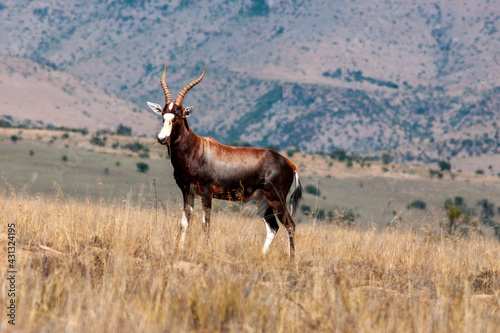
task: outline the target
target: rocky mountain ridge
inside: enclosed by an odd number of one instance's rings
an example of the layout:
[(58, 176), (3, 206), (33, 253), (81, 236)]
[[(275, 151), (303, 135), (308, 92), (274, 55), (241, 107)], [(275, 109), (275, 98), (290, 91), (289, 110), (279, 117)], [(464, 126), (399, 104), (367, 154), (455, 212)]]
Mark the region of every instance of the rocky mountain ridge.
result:
[[(489, 154), (498, 152), (500, 144), (494, 128), (500, 117), (500, 62), (499, 3), (488, 0), (464, 3), (442, 0), (418, 2), (384, 1), (248, 1), (244, 2), (176, 0), (166, 2), (137, 0), (75, 2), (55, 0), (43, 2), (3, 0), (0, 4), (0, 15), (5, 33), (0, 36), (3, 54), (12, 57), (25, 57), (83, 79), (136, 104), (143, 111), (147, 100), (162, 103), (163, 94), (158, 83), (164, 60), (168, 60), (168, 86), (174, 96), (187, 82), (197, 77), (208, 62), (208, 72), (203, 82), (188, 94), (184, 103), (197, 106), (190, 122), (198, 134), (212, 136), (225, 143), (249, 141), (253, 145), (277, 145), (285, 149), (298, 147), (306, 151), (331, 151), (341, 149), (360, 154), (390, 149), (397, 159), (411, 161), (453, 158), (462, 154)], [(486, 133), (473, 134), (482, 124), (489, 129)], [(427, 141), (432, 147), (446, 145), (447, 149), (424, 149)]]

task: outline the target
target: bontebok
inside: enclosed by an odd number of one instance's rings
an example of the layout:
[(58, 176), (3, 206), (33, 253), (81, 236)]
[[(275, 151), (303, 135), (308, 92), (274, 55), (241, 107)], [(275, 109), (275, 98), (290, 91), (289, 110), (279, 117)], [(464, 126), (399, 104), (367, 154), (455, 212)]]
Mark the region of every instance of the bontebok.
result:
[[(279, 228), (276, 218), (285, 226), (289, 240), (289, 254), (293, 259), (295, 252), (294, 242), (295, 224), (290, 214), (296, 211), (303, 192), (295, 164), (275, 151), (259, 148), (237, 147), (226, 146), (209, 137), (198, 137), (190, 127), (187, 118), (193, 111), (193, 107), (184, 108), (182, 104), (185, 96), (191, 88), (200, 83), (206, 72), (206, 66), (201, 76), (184, 87), (173, 103), (165, 81), (166, 75), (166, 62), (160, 82), (166, 99), (164, 108), (157, 104), (148, 102), (149, 107), (163, 118), (163, 126), (157, 137), (159, 143), (168, 146), (172, 164), (174, 169), (174, 177), (183, 194), (184, 205), (179, 242), (183, 245), (193, 209), (195, 195), (200, 195), (203, 209), (203, 227), (208, 238), (210, 226), (210, 216), (213, 198), (243, 202), (255, 200), (265, 223), (267, 235), (262, 251), (267, 252)], [(286, 206), (286, 197), (295, 178), (295, 189), (290, 198), (290, 213)]]

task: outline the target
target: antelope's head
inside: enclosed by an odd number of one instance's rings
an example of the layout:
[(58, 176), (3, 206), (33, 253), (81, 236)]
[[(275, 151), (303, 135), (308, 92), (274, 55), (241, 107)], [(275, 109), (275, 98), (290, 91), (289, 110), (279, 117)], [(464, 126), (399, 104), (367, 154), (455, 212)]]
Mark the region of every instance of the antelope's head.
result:
[(161, 131), (157, 136), (158, 142), (165, 145), (169, 143), (173, 134), (175, 133), (179, 133), (183, 126), (189, 128), (186, 118), (189, 116), (194, 109), (193, 106), (185, 108), (182, 105), (183, 100), (188, 91), (196, 85), (201, 82), (206, 72), (206, 66), (201, 76), (197, 79), (186, 85), (182, 91), (178, 95), (173, 103), (165, 81), (166, 77), (166, 61), (162, 77), (160, 82), (165, 94), (165, 106), (162, 108), (159, 104), (147, 102), (148, 106), (156, 113), (162, 116), (163, 120), (163, 125)]

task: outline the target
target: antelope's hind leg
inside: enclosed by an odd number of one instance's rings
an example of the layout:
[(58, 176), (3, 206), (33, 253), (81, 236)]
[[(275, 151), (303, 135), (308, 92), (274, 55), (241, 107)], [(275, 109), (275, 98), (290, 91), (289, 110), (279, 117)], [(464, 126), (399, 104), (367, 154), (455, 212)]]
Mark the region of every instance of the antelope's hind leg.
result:
[(279, 226), (275, 217), (273, 208), (264, 200), (259, 202), (258, 203), (260, 216), (262, 217), (266, 227), (266, 239), (264, 245), (262, 249), (262, 253), (265, 254), (268, 252), (270, 245), (271, 245), (276, 234), (279, 229)]
[(203, 219), (202, 223), (203, 223), (202, 227), (205, 232), (205, 241), (207, 242), (209, 241), (210, 223), (211, 212), (212, 204), (212, 193), (208, 193), (210, 194), (206, 194), (201, 197), (203, 213)]
[(289, 257), (294, 260), (295, 254), (295, 247), (294, 243), (295, 229), (295, 224), (290, 215), (286, 207), (286, 203), (280, 199), (274, 200), (269, 200), (270, 205), (272, 206), (276, 215), (280, 221), (284, 226), (288, 236), (289, 242)]

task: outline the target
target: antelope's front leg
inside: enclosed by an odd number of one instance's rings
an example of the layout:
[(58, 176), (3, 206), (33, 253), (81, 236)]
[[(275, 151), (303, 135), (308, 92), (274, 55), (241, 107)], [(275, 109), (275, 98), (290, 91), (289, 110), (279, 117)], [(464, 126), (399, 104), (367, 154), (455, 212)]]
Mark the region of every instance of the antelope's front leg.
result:
[(189, 226), (189, 222), (194, 208), (194, 194), (192, 193), (185, 193), (184, 196), (184, 208), (182, 217), (181, 221), (180, 236), (179, 244), (181, 248), (183, 248), (187, 231)]
[(210, 222), (211, 213), (212, 201), (212, 196), (211, 192), (206, 194), (202, 195), (201, 202), (202, 200), (203, 216), (203, 229), (205, 232), (205, 238), (207, 242), (209, 240)]

